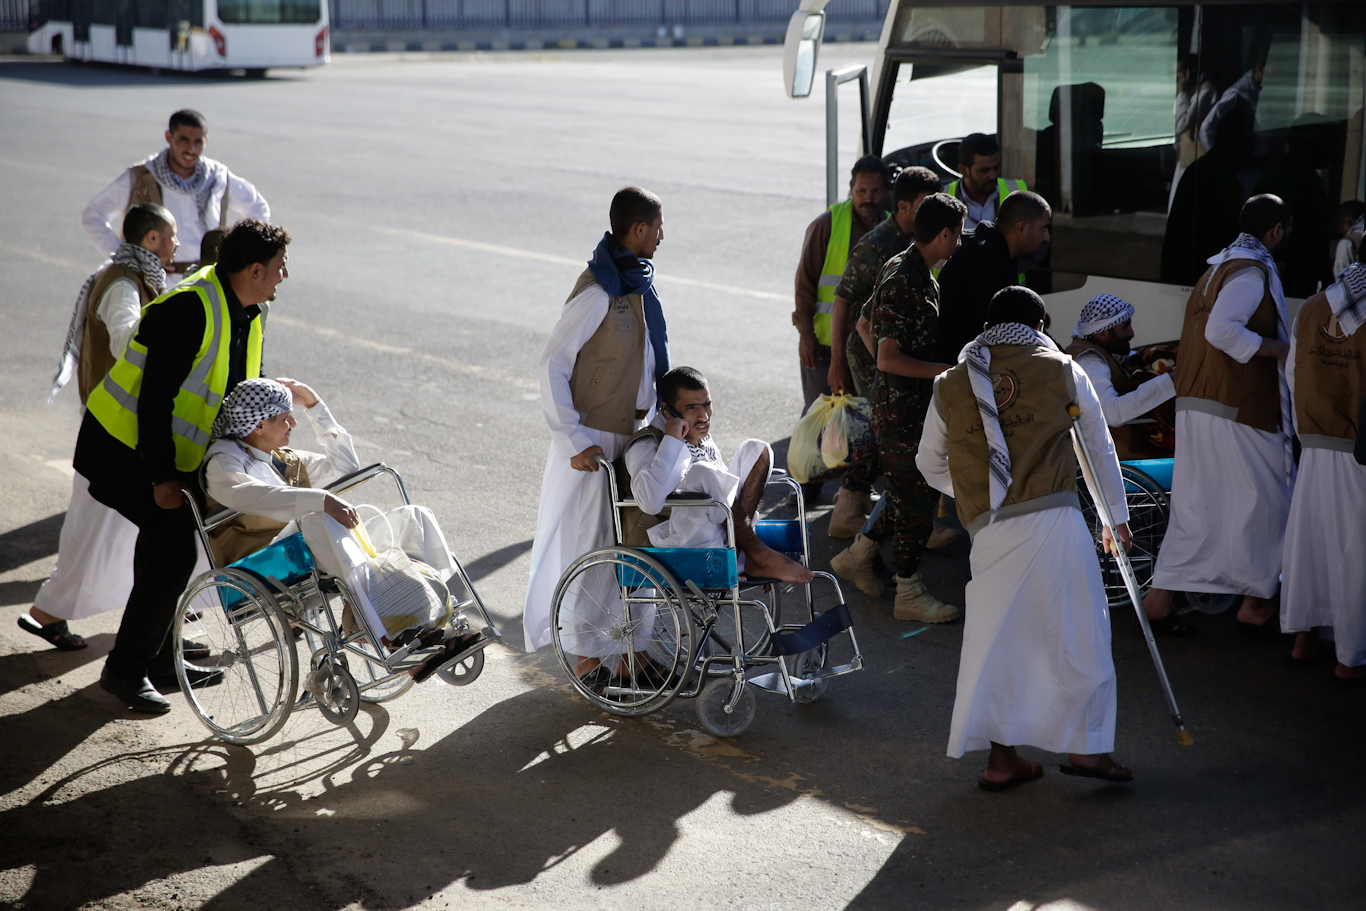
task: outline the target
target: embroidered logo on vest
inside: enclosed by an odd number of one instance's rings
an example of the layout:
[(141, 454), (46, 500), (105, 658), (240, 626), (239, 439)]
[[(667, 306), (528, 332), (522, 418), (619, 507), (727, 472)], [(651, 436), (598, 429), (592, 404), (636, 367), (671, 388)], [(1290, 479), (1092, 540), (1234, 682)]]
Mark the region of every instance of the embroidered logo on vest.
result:
[(991, 373), (991, 377), (994, 399), (998, 411), (1007, 407), (1016, 399), (1018, 392), (1018, 384), (1016, 378), (1011, 373)]
[(1342, 332), (1340, 325), (1335, 315), (1330, 315), (1327, 325), (1320, 328), (1321, 334), (1326, 338), (1332, 341), (1342, 341), (1348, 337), (1346, 333)]

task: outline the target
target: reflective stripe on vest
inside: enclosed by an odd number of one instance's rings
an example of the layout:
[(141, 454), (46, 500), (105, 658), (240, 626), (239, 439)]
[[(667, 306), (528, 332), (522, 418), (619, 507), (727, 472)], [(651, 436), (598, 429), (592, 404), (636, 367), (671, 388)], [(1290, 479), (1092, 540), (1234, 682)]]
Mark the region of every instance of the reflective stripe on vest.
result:
[(831, 343), (831, 315), (838, 285), (842, 277), (848, 259), (852, 229), (852, 200), (847, 200), (829, 207), (832, 218), (831, 233), (821, 274), (817, 287), (817, 311), (813, 318), (813, 329), (818, 342), (829, 347)]
[[(210, 433), (226, 391), (230, 359), (231, 321), (226, 297), (213, 265), (196, 272), (143, 308), (142, 314), (174, 295), (190, 290), (200, 297), (205, 312), (205, 332), (194, 362), (175, 397), (171, 417), (171, 430), (175, 446), (177, 470), (188, 472), (198, 469), (210, 439)], [(123, 356), (91, 394), (86, 407), (112, 436), (135, 450), (138, 442), (138, 398), (147, 361), (147, 349), (134, 335)], [(259, 377), (262, 347), (261, 318), (253, 319), (248, 335), (246, 378)]]
[[(998, 178), (997, 183), (998, 194), (997, 211), (998, 216), (1000, 206), (1011, 192), (1027, 190), (1026, 183), (1022, 180), (1009, 180), (1002, 178)], [(949, 195), (962, 199), (958, 194), (959, 181), (955, 180), (949, 184), (945, 192)], [(1020, 285), (1026, 285), (1025, 273), (1019, 273), (1017, 277)], [(937, 280), (940, 269), (931, 270)]]

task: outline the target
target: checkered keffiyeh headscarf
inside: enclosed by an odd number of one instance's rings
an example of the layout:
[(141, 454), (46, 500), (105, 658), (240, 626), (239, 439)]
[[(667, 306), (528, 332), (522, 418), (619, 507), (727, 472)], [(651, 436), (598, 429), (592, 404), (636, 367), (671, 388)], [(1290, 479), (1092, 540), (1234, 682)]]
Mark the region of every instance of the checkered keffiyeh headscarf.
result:
[(240, 439), (248, 435), (263, 421), (292, 409), (292, 395), (288, 388), (273, 379), (253, 378), (240, 382), (223, 402), (213, 428), (213, 438)]
[(1082, 309), (1077, 326), (1072, 333), (1074, 338), (1087, 339), (1132, 319), (1135, 309), (1132, 305), (1112, 295), (1102, 294), (1092, 298)]
[(1356, 332), (1366, 320), (1366, 264), (1354, 263), (1345, 268), (1340, 274), (1337, 281), (1326, 290), (1332, 311), (1345, 335), (1350, 336)]

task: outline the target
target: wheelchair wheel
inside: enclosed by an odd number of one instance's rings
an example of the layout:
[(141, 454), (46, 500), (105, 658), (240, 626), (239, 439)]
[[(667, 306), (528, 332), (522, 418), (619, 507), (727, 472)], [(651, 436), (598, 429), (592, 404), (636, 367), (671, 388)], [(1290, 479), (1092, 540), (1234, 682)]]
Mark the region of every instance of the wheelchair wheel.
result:
[(1186, 603), (1186, 608), (1178, 612), (1185, 613), (1196, 611), (1208, 615), (1215, 615), (1222, 614), (1236, 605), (1243, 599), (1237, 594), (1197, 592), (1182, 592)]
[(446, 683), (456, 686), (464, 686), (474, 682), (481, 675), (485, 662), (483, 650), (481, 649), (456, 662), (442, 666), (436, 671), (436, 675)]
[(224, 673), (218, 684), (193, 689), (182, 686), (191, 709), (216, 736), (230, 743), (244, 745), (258, 743), (274, 735), (283, 726), (293, 708), (298, 685), (299, 671), (294, 639), (289, 624), (271, 592), (253, 576), (234, 569), (213, 570), (196, 578), (181, 599), (173, 632), (177, 642), (192, 638), (209, 646), (212, 660)]
[(335, 660), (323, 649), (312, 657), (310, 673), (305, 687), (313, 697), (322, 716), (335, 725), (342, 726), (350, 723), (358, 714), (361, 698), (357, 682), (349, 669), (345, 654)]
[(823, 643), (816, 648), (782, 660), (788, 663), (789, 675), (794, 678), (815, 681), (809, 686), (801, 687), (795, 690), (794, 701), (800, 704), (814, 703), (824, 695), (829, 686), (829, 677), (819, 677), (817, 673), (827, 665), (828, 643)]
[[(709, 633), (701, 639), (698, 649), (699, 660), (710, 658), (730, 659), (737, 636), (734, 607), (726, 600), (717, 600), (718, 616)], [(744, 655), (748, 658), (770, 654), (771, 642), (766, 622), (760, 607), (742, 605), (740, 609), (741, 628), (743, 633)], [(734, 669), (733, 663), (726, 661), (715, 661), (708, 666), (708, 676), (730, 676)], [(775, 611), (774, 618), (776, 624), (782, 622)]]
[[(1166, 532), (1169, 514), (1169, 502), (1166, 493), (1148, 474), (1127, 464), (1121, 464), (1121, 475), (1125, 485), (1131, 540), (1128, 555), (1138, 583), (1140, 598), (1150, 588), (1159, 550)], [(1100, 517), (1085, 485), (1079, 469), (1077, 477), (1078, 494), (1083, 515), (1092, 532), (1102, 572), (1102, 579), (1110, 607), (1129, 606), (1129, 596), (1116, 560), (1103, 549)]]
[(414, 678), (405, 671), (398, 674), (389, 674), (374, 645), (367, 638), (351, 643), (365, 652), (369, 658), (358, 662), (359, 667), (351, 673), (360, 688), (360, 698), (362, 702), (377, 704), (395, 699), (407, 692), (414, 684)]
[[(586, 554), (569, 567), (558, 584), (552, 605), (551, 628), (556, 655), (577, 692), (594, 705), (616, 715), (635, 717), (659, 710), (675, 698), (693, 667), (697, 637), (689, 608), (674, 577), (661, 563), (645, 553), (625, 548), (608, 548)], [(619, 658), (627, 673), (584, 682), (574, 672), (580, 655), (605, 656), (603, 666), (613, 665)], [(654, 679), (645, 679), (636, 652), (645, 652), (653, 666), (663, 672)], [(623, 590), (629, 601), (622, 603)]]
[(743, 690), (740, 698), (729, 714), (725, 710), (733, 695), (734, 677), (722, 678), (718, 677), (710, 681), (702, 690), (696, 700), (696, 711), (700, 722), (707, 732), (717, 737), (732, 737), (740, 735), (750, 727), (757, 714), (757, 706), (752, 687), (746, 686)]

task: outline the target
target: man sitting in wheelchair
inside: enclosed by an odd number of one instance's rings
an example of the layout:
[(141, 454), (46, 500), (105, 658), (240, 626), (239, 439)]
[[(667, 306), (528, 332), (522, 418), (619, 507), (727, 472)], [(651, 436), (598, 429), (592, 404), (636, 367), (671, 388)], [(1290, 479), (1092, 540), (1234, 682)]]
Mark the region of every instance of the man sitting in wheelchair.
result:
[(769, 579), (793, 583), (808, 583), (814, 578), (811, 570), (762, 543), (754, 528), (755, 516), (772, 471), (773, 455), (768, 443), (755, 439), (744, 440), (728, 465), (709, 434), (713, 407), (706, 379), (692, 367), (677, 367), (665, 374), (656, 384), (664, 406), (651, 424), (627, 441), (621, 460), (625, 470), (618, 473), (639, 509), (623, 511), (623, 545), (632, 546), (715, 548), (728, 546), (724, 511), (718, 507), (665, 509), (664, 501), (671, 496), (699, 494), (732, 507), (738, 570), (751, 579)]
[[(361, 468), (352, 440), (312, 389), (296, 381), (258, 378), (241, 382), (223, 402), (200, 473), (212, 507), (220, 505), (242, 514), (210, 532), (210, 542), (217, 564), (223, 567), (301, 529), (318, 565), (356, 589), (367, 624), (386, 648), (397, 648), (417, 637), (425, 644), (440, 642), (451, 613), (448, 604), (428, 598), (424, 585), (419, 610), (386, 610), (373, 588), (356, 582), (373, 582), (366, 550), (373, 536), (380, 552), (396, 548), (414, 557), (444, 584), (454, 584), (454, 561), (431, 511), (421, 506), (404, 506), (386, 513), (372, 507), (356, 507), (320, 488)], [(287, 448), (296, 421), (290, 413), (296, 395), (327, 452), (319, 453)], [(477, 633), (450, 637), (442, 651), (411, 672), (420, 682), (447, 660), (479, 640)], [(343, 613), (343, 632), (353, 634), (358, 628), (349, 607)], [(362, 509), (374, 514), (362, 524)]]

